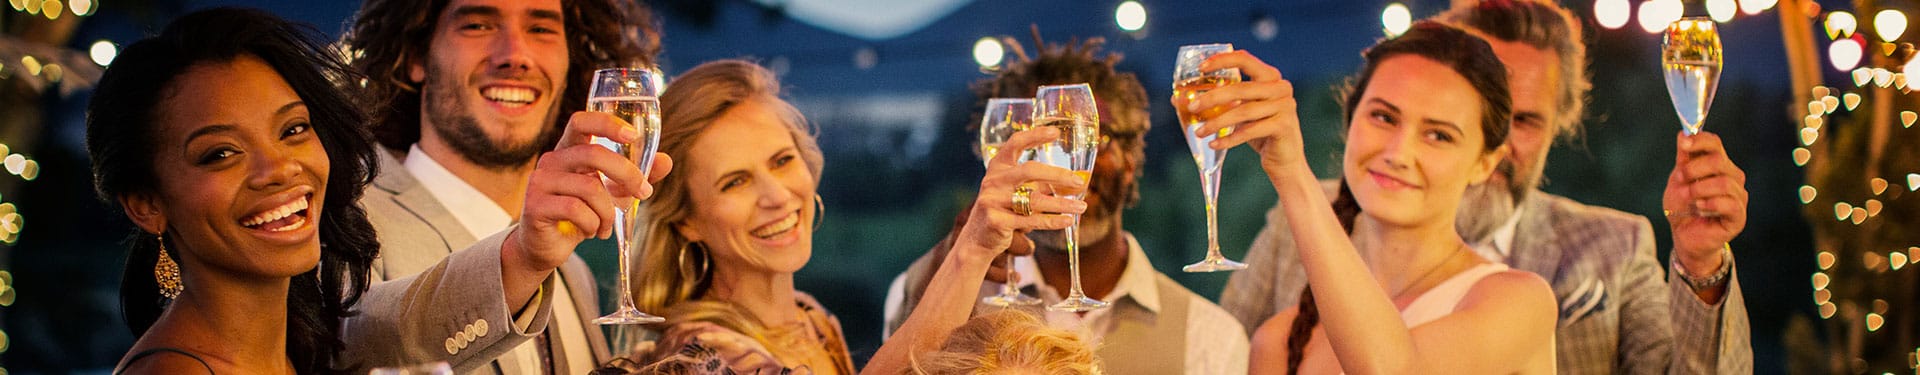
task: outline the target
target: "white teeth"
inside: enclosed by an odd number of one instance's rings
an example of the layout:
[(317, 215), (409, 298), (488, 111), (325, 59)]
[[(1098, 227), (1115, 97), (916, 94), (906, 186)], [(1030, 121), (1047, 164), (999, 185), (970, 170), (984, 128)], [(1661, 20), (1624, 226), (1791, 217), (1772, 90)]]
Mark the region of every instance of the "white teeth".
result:
[[(242, 221), (242, 225), (248, 227), (254, 227), (277, 220), (279, 220), (309, 207), (308, 198), (299, 199), (281, 206), (253, 216), (246, 220)], [(297, 227), (305, 221), (303, 217), (294, 224), (277, 229), (284, 230)]]
[(481, 94), (486, 98), (494, 101), (512, 104), (524, 104), (533, 102), (536, 96), (535, 92), (531, 89), (526, 88), (506, 87), (489, 87), (482, 90)]
[(782, 234), (791, 230), (797, 225), (799, 218), (797, 212), (787, 216), (785, 219), (762, 227), (750, 233), (754, 236), (762, 238), (768, 238)]

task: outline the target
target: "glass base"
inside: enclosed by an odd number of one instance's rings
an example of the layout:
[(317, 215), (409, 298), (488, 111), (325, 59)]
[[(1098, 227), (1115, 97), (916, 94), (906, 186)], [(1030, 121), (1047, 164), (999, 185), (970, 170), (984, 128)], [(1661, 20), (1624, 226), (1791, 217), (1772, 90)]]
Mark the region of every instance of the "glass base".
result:
[(603, 325), (642, 324), (664, 322), (665, 318), (644, 313), (632, 308), (623, 308), (615, 312), (595, 319), (593, 323)]
[(1234, 271), (1246, 269), (1248, 265), (1224, 258), (1210, 258), (1185, 266), (1182, 270), (1190, 273), (1209, 272)]
[(1066, 299), (1053, 305), (1047, 306), (1047, 310), (1058, 311), (1084, 312), (1109, 307), (1109, 303), (1085, 297), (1075, 297)]
[(1022, 294), (1000, 294), (982, 298), (980, 302), (986, 304), (1001, 307), (1007, 307), (1017, 305), (1034, 305), (1042, 302), (1040, 299)]

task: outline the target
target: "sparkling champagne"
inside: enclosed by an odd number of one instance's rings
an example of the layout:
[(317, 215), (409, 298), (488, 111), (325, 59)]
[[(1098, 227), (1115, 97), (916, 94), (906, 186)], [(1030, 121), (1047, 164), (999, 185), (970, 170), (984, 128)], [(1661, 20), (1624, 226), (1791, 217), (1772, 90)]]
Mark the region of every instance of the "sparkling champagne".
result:
[[(641, 134), (640, 140), (632, 144), (623, 143), (602, 137), (592, 137), (590, 142), (604, 147), (624, 157), (638, 166), (643, 175), (648, 173), (658, 146), (660, 123), (660, 111), (657, 97), (649, 96), (590, 97), (587, 104), (588, 111), (610, 113), (634, 126)], [(614, 197), (616, 225), (614, 229), (616, 244), (623, 252), (637, 244), (639, 232), (643, 230), (638, 216), (641, 200), (631, 197)], [(603, 182), (607, 179), (602, 175)]]
[(1195, 133), (1209, 121), (1232, 107), (1226, 105), (1216, 106), (1197, 111), (1188, 111), (1184, 104), (1213, 89), (1241, 81), (1237, 73), (1230, 75), (1206, 75), (1189, 78), (1174, 85), (1174, 95), (1181, 100), (1181, 105), (1176, 108), (1189, 148), (1202, 174), (1217, 171), (1226, 155), (1226, 150), (1216, 150), (1207, 145), (1215, 139), (1231, 134), (1231, 128), (1224, 128), (1209, 134)]
[(1667, 89), (1684, 127), (1689, 134), (1698, 132), (1707, 114), (1715, 92), (1721, 67), (1718, 63), (1691, 61), (1663, 63)]
[[(1061, 136), (1059, 140), (1043, 144), (1032, 149), (1033, 159), (1047, 164), (1072, 170), (1078, 173), (1090, 172), (1094, 168), (1098, 147), (1097, 125), (1088, 119), (1078, 118), (1051, 117), (1036, 119), (1034, 127), (1055, 127)], [(1085, 191), (1066, 193), (1069, 199), (1079, 199), (1084, 196)]]
[[(660, 108), (657, 96), (664, 87), (664, 83), (656, 69), (647, 67), (605, 68), (595, 70), (588, 92), (587, 111), (606, 113), (621, 119), (637, 130), (639, 138), (631, 142), (620, 142), (601, 137), (591, 137), (590, 142), (608, 149), (632, 162), (645, 177), (653, 163), (659, 140), (660, 122)], [(618, 300), (616, 310), (593, 320), (597, 324), (638, 324), (663, 322), (664, 318), (641, 312), (635, 306), (632, 296), (633, 257), (640, 251), (636, 236), (641, 229), (638, 217), (639, 199), (628, 197), (617, 197), (613, 199), (614, 216), (613, 231), (618, 251)], [(602, 179), (611, 193), (614, 186), (603, 174)]]
[(1704, 17), (1689, 17), (1677, 20), (1669, 24), (1664, 35), (1661, 55), (1666, 85), (1686, 134), (1691, 135), (1700, 131), (1714, 95), (1722, 65), (1722, 49), (1715, 22)]
[(642, 139), (636, 144), (624, 144), (602, 137), (594, 137), (591, 141), (627, 158), (636, 164), (643, 173), (648, 172), (657, 149), (660, 125), (660, 114), (659, 103), (656, 97), (607, 97), (605, 98), (593, 98), (588, 101), (588, 111), (609, 113), (626, 121), (639, 130)]

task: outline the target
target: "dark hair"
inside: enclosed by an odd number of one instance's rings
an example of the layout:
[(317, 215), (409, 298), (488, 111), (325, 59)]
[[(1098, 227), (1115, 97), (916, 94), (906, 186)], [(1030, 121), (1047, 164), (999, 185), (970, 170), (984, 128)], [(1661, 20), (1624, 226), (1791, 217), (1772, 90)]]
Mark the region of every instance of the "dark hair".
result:
[[(1507, 70), (1485, 41), (1460, 29), (1430, 21), (1419, 21), (1401, 36), (1382, 40), (1362, 53), (1366, 62), (1345, 90), (1343, 125), (1350, 123), (1378, 65), (1391, 57), (1406, 55), (1420, 56), (1441, 63), (1466, 79), (1482, 99), (1481, 128), (1484, 137), (1483, 152), (1492, 152), (1504, 144), (1511, 121), (1511, 99), (1507, 81)], [(1310, 339), (1312, 328), (1318, 324), (1319, 314), (1312, 289), (1305, 286), (1298, 303), (1299, 313), (1292, 323), (1287, 344), (1288, 354), (1287, 368), (1289, 373), (1297, 372), (1302, 360), (1303, 350)], [(1340, 224), (1350, 234), (1361, 209), (1344, 177), (1339, 184), (1339, 192), (1332, 205)]]
[[(312, 129), (329, 156), (330, 170), (318, 227), (321, 250), (319, 267), (294, 277), (288, 289), (287, 353), (299, 373), (333, 372), (330, 363), (343, 344), (337, 339), (341, 321), (369, 284), (369, 267), (379, 248), (374, 231), (357, 200), (375, 172), (378, 159), (362, 126), (363, 116), (334, 84), (336, 78), (349, 83), (352, 76), (318, 40), (318, 31), (255, 9), (218, 8), (191, 13), (172, 22), (161, 34), (129, 45), (103, 74), (89, 104), (86, 139), (96, 191), (107, 204), (118, 204), (117, 197), (152, 192), (162, 175), (153, 170), (155, 125), (165, 102), (177, 98), (175, 80), (195, 65), (233, 61), (244, 56), (256, 57), (272, 67), (310, 108)], [(156, 235), (135, 228), (130, 239), (130, 251), (122, 280), (121, 299), (127, 324), (134, 334), (143, 335), (169, 303), (160, 294), (152, 274), (161, 245)]]
[[(425, 65), (439, 16), (451, 0), (366, 0), (356, 15), (344, 40), (350, 46), (351, 68), (367, 77), (357, 97), (371, 116), (373, 134), (382, 146), (396, 150), (405, 150), (420, 139), (421, 83), (410, 81), (409, 68), (416, 64)], [(596, 68), (653, 64), (659, 49), (659, 35), (651, 12), (637, 1), (595, 0), (562, 0), (569, 55), (568, 75), (564, 78), (569, 84), (558, 103), (560, 108), (551, 126), (564, 127), (572, 111), (584, 109), (590, 76)]]
[[(973, 89), (978, 97), (976, 115), (984, 110), (987, 100), (994, 97), (1032, 98), (1041, 85), (1088, 83), (1100, 103), (1108, 111), (1101, 120), (1100, 134), (1121, 151), (1129, 155), (1136, 173), (1144, 165), (1144, 135), (1151, 129), (1146, 92), (1135, 74), (1116, 71), (1114, 66), (1124, 58), (1120, 53), (1100, 54), (1105, 39), (1097, 37), (1084, 40), (1070, 39), (1066, 44), (1046, 43), (1035, 26), (1032, 31), (1036, 55), (1029, 56), (1020, 43), (1011, 36), (1000, 37), (1017, 58), (1004, 66), (991, 78), (975, 83)], [(1113, 212), (1132, 206), (1139, 200), (1138, 184), (1118, 178), (1103, 178), (1096, 174), (1090, 182), (1090, 190), (1101, 197), (1102, 207), (1089, 208)], [(979, 122), (976, 117), (968, 126), (972, 130)]]

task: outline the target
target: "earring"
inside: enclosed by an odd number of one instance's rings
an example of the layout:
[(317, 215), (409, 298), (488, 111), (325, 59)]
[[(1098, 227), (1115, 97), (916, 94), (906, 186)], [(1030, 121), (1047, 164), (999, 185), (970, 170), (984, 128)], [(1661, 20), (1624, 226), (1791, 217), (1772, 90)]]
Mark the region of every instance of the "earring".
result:
[(826, 212), (826, 207), (824, 204), (824, 198), (820, 195), (816, 193), (814, 197), (814, 200), (816, 208), (815, 217), (812, 226), (813, 231), (817, 232), (820, 228)]
[(688, 250), (694, 243), (689, 242), (682, 245), (677, 255), (676, 263), (676, 267), (680, 269), (682, 275), (692, 275), (695, 281), (703, 279), (710, 269), (710, 254), (700, 254), (701, 263), (698, 273), (688, 272), (685, 260)]
[(169, 256), (165, 245), (164, 234), (156, 236), (159, 243), (159, 248), (154, 271), (154, 275), (161, 295), (168, 299), (176, 299), (184, 288), (181, 280), (179, 267), (175, 261)]

